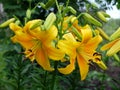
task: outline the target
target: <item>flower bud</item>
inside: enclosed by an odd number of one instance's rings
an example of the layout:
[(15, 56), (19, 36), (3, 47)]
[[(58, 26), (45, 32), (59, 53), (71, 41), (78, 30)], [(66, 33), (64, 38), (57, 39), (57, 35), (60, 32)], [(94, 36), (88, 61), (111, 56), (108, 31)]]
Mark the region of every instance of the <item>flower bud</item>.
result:
[(91, 3), (92, 7), (98, 9), (98, 7), (96, 3)]
[(31, 17), (31, 10), (29, 9), (28, 8), (26, 12), (26, 16), (29, 20)]
[(77, 17), (73, 16), (71, 19), (71, 23), (73, 23), (76, 19), (77, 21)]
[(40, 3), (40, 6), (45, 9), (45, 4), (44, 3)]
[(69, 6), (68, 5), (68, 9), (69, 9), (71, 13), (76, 14), (76, 11), (73, 7)]
[(50, 13), (47, 17), (44, 23), (44, 28), (47, 30), (52, 26), (56, 19), (56, 17), (54, 13)]
[(15, 23), (17, 25), (19, 25), (21, 23), (20, 20), (16, 20)]
[(52, 6), (55, 2), (55, 0), (50, 0), (46, 3), (45, 8), (47, 9)]
[(59, 5), (59, 8), (61, 12), (64, 8), (64, 6), (63, 5)]
[(41, 23), (42, 25), (42, 20), (37, 20), (35, 23), (30, 26), (30, 30), (32, 30), (38, 27), (40, 27)]
[(97, 11), (97, 15), (102, 21), (107, 22), (107, 20), (103, 14), (99, 11), (98, 13)]
[(8, 20), (1, 24), (0, 23), (0, 28), (3, 28), (9, 26), (9, 24), (15, 21), (15, 18), (12, 18)]
[(102, 36), (107, 40), (109, 40), (109, 36), (104, 32), (105, 31), (100, 28), (98, 26), (97, 29), (99, 32), (101, 36)]
[(119, 51), (120, 51), (120, 40), (119, 40), (107, 51), (107, 55), (110, 56), (114, 55), (115, 54)]
[(116, 54), (113, 55), (113, 56), (115, 59), (116, 60), (119, 62), (120, 62), (120, 59), (118, 55)]
[(100, 12), (107, 18), (110, 18), (110, 15), (103, 11)]
[(78, 40), (80, 40), (81, 42), (82, 38), (82, 37), (78, 30), (73, 26), (70, 28), (72, 28), (71, 32), (75, 34), (77, 36)]
[(103, 25), (89, 14), (87, 13), (82, 13), (82, 14), (84, 18), (84, 19), (93, 24), (97, 26), (101, 26)]
[(120, 37), (120, 27), (110, 36), (110, 40), (114, 40)]

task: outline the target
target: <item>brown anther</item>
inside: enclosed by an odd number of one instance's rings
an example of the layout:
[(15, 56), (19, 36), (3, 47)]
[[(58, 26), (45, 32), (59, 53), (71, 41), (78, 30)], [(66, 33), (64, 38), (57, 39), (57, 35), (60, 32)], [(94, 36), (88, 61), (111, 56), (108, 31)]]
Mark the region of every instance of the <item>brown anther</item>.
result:
[(93, 55), (93, 56), (102, 58), (102, 55), (99, 53), (95, 52)]
[(90, 62), (92, 62), (92, 59), (87, 60)]
[(31, 48), (30, 50), (29, 48), (28, 51), (32, 52)]
[(99, 58), (95, 58), (95, 60), (101, 61), (101, 59)]
[(97, 56), (101, 56), (101, 57), (103, 56), (99, 53), (98, 52)]
[(101, 56), (101, 54), (97, 52), (96, 52), (92, 55), (95, 56), (96, 55), (97, 56)]
[(28, 57), (30, 57), (34, 56), (34, 54), (32, 54)]
[(97, 53), (96, 51), (93, 55), (94, 56), (99, 54)]

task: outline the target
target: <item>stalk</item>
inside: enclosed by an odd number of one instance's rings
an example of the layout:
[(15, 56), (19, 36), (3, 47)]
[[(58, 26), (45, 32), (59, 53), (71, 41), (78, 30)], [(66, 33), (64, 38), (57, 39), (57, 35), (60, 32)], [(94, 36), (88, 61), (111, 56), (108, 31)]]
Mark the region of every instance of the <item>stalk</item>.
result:
[(57, 68), (58, 62), (56, 60), (54, 63), (55, 72), (54, 70), (52, 77), (52, 81), (51, 90), (55, 90), (56, 77), (57, 73)]

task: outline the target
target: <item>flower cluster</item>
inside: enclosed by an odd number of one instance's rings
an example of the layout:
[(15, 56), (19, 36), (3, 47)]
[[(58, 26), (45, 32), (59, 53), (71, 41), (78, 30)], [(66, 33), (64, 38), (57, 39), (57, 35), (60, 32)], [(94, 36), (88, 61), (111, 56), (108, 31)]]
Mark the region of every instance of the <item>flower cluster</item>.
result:
[[(89, 25), (86, 25), (83, 27), (78, 24), (78, 21), (76, 17), (75, 16), (71, 16), (65, 17), (64, 18), (63, 22), (59, 22), (58, 25), (54, 24), (55, 20), (56, 22), (56, 17), (54, 13), (50, 13), (48, 17), (47, 17), (45, 21), (38, 19), (29, 21), (22, 27), (18, 25), (15, 23), (10, 23), (10, 29), (16, 34), (11, 38), (13, 42), (18, 43), (24, 48), (24, 55), (32, 61), (36, 60), (37, 62), (44, 70), (53, 71), (54, 69), (55, 68), (51, 67), (50, 60), (57, 61), (61, 61), (63, 64), (67, 59), (69, 62), (69, 64), (65, 67), (59, 67), (58, 70), (60, 73), (67, 74), (71, 73), (75, 68), (75, 64), (77, 61), (80, 71), (81, 80), (83, 80), (85, 79), (90, 67), (92, 63), (95, 63), (104, 70), (108, 68), (106, 66), (102, 61), (101, 54), (96, 51), (97, 48), (99, 44), (102, 40), (102, 38), (97, 31), (93, 30)], [(68, 57), (68, 59), (65, 58)]]

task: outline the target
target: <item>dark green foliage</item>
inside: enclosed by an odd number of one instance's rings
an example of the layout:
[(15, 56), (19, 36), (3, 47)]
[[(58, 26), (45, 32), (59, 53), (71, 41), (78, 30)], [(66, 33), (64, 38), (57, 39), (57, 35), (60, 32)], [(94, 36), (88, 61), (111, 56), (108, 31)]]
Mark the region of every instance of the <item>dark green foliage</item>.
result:
[[(23, 21), (24, 18), (26, 14), (26, 11), (28, 8), (33, 9), (38, 2), (46, 1), (44, 0), (12, 0), (12, 2), (9, 0), (1, 0), (0, 2), (3, 3), (4, 7), (4, 11), (6, 12), (10, 19), (10, 17), (14, 17), (12, 16), (14, 15)], [(40, 19), (41, 15), (43, 18), (44, 15), (40, 13), (44, 13), (45, 15), (45, 10), (44, 12), (42, 8), (42, 12), (38, 7), (36, 8), (40, 10), (37, 10), (35, 13), (34, 11), (35, 16), (32, 18), (36, 18), (39, 17)]]
[[(3, 3), (5, 12), (7, 13), (9, 17), (12, 17), (14, 15), (20, 18), (20, 19), (24, 19), (22, 18), (25, 17), (26, 13), (26, 11), (28, 8), (32, 9), (36, 6), (38, 2), (42, 2), (45, 3), (48, 1), (46, 0), (12, 0), (12, 2), (9, 0), (1, 0), (0, 2)], [(80, 12), (84, 12), (86, 11), (85, 7), (88, 6), (91, 10), (94, 9), (95, 9), (93, 5), (87, 0), (78, 0), (80, 1), (76, 0), (70, 0), (70, 1), (69, 5), (73, 7), (78, 13), (79, 14)], [(43, 19), (46, 17), (46, 13), (48, 16), (48, 12), (51, 12), (51, 10), (45, 10), (42, 8), (37, 7), (35, 11), (33, 11), (34, 13), (32, 18), (39, 18)], [(64, 5), (65, 5), (66, 0), (58, 0), (58, 2)], [(53, 5), (54, 11), (55, 13), (57, 10), (57, 9), (55, 5)]]

